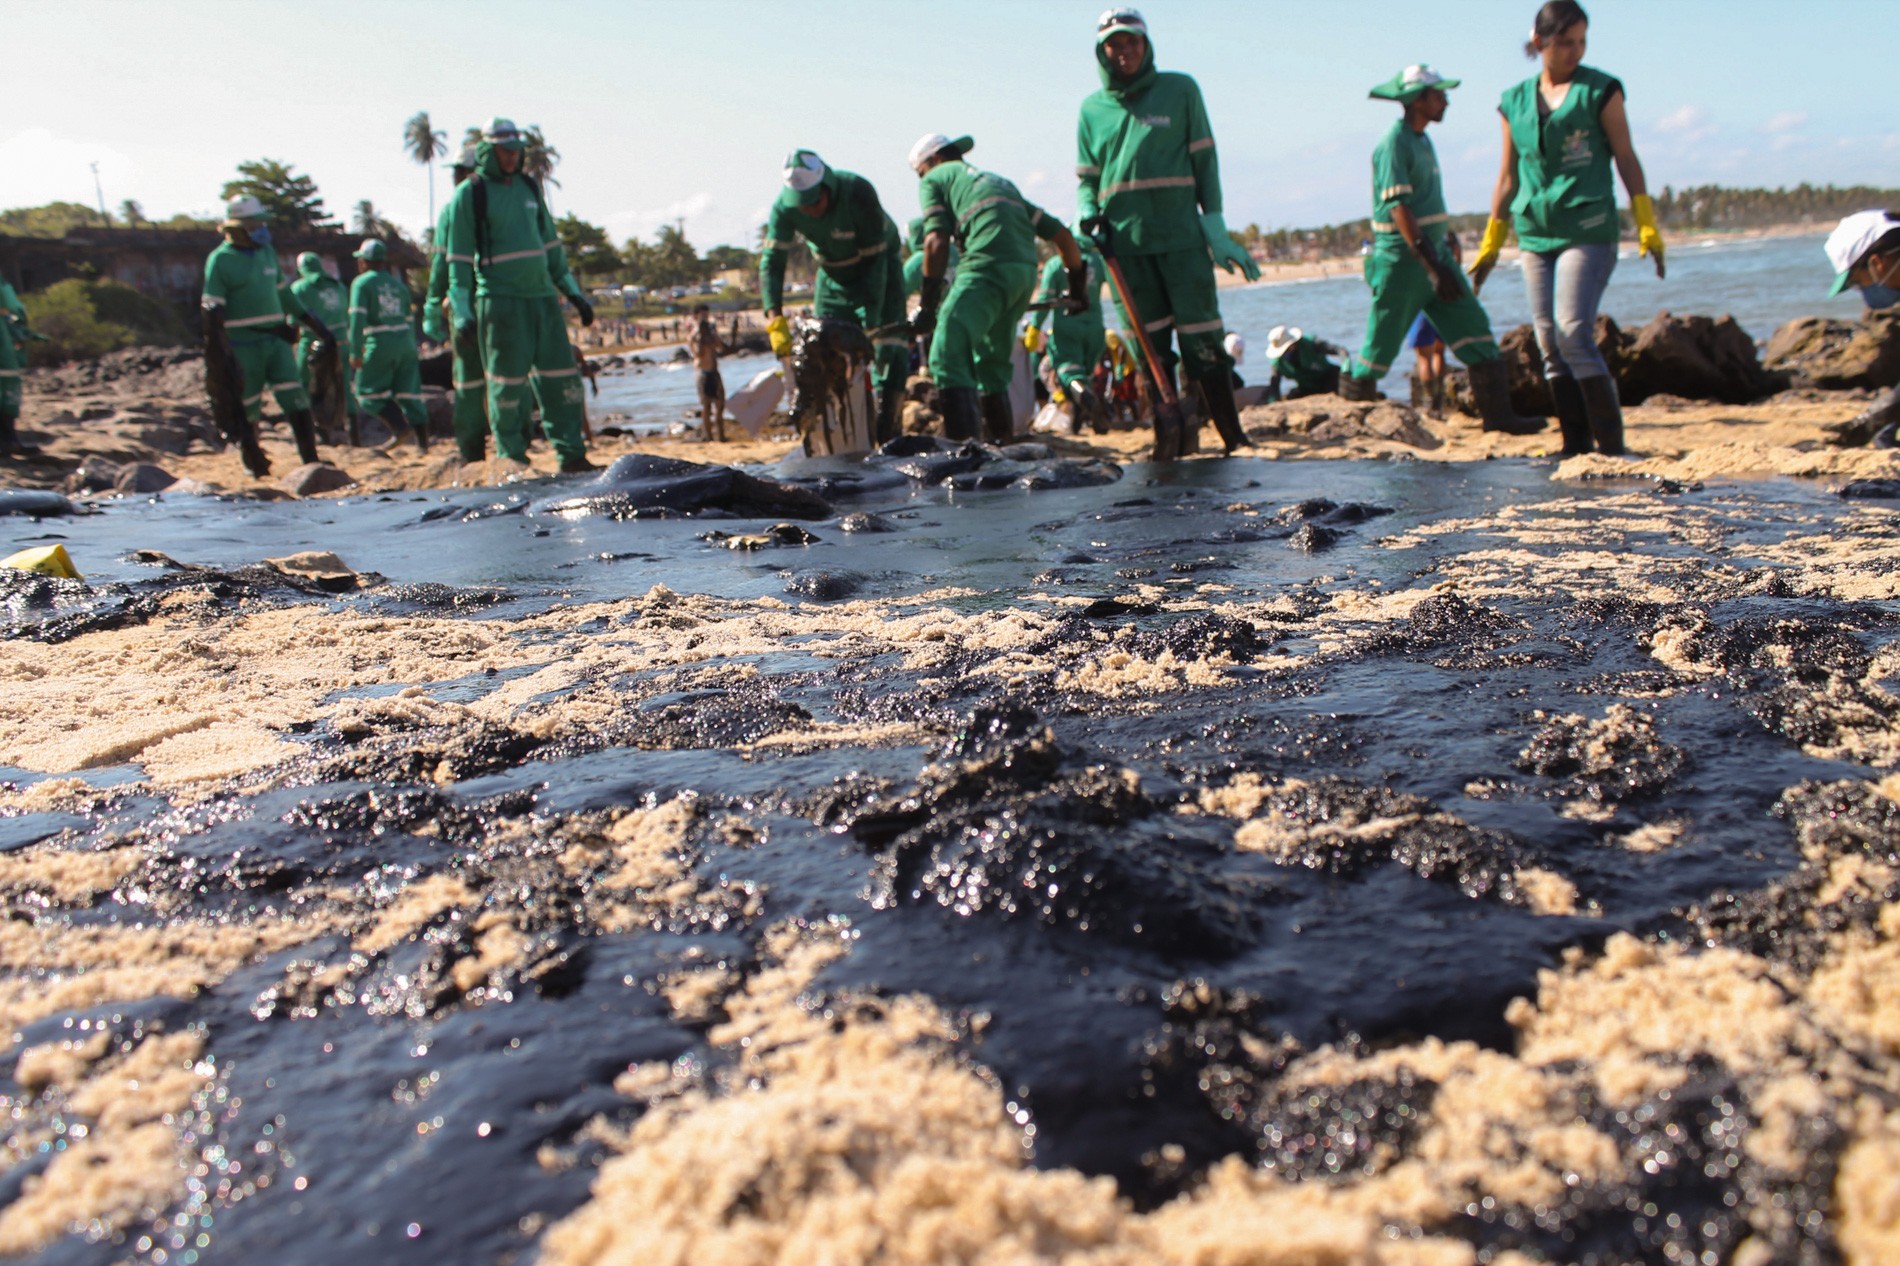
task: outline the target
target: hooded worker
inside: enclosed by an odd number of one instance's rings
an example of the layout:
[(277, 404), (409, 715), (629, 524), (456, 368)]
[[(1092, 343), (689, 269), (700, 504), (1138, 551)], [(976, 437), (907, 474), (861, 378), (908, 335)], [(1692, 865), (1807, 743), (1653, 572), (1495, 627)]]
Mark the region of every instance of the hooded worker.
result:
[(1035, 299), (1039, 307), (1030, 314), (1030, 326), (1024, 335), (1024, 345), (1033, 353), (1045, 349), (1061, 393), (1072, 406), (1072, 430), (1078, 431), (1085, 420), (1099, 432), (1108, 431), (1106, 407), (1093, 390), (1094, 373), (1107, 354), (1107, 335), (1101, 304), (1106, 275), (1101, 255), (1090, 240), (1077, 237), (1085, 271), (1079, 310), (1057, 304), (1067, 288), (1067, 268), (1058, 256), (1052, 256), (1044, 266)]
[[(487, 431), (486, 391), (479, 342), (471, 329), (464, 338), (452, 335), (448, 318), (447, 294), (449, 278), (448, 249), (450, 217), (454, 203), (451, 198), (438, 213), (423, 312), (423, 334), (439, 343), (448, 342), (451, 348), (453, 425), (458, 451), (464, 461), (476, 462), (485, 459)], [(476, 170), (476, 145), (465, 145), (452, 169), (454, 184), (459, 188)]]
[[(349, 299), (345, 286), (325, 271), (321, 257), (307, 250), (297, 257), (298, 279), (291, 284), (291, 292), (307, 311), (317, 316), (334, 332), (347, 330)], [(319, 360), (323, 345), (307, 328), (298, 342), (297, 355), (300, 379), (315, 408), (327, 408), (319, 398), (313, 362)], [(354, 414), (357, 404), (348, 374), (343, 374), (346, 413)]]
[(406, 285), (388, 270), (386, 245), (378, 239), (366, 239), (353, 256), (359, 261), (359, 274), (352, 285), (349, 298), (349, 333), (350, 363), (356, 374), (356, 395), (364, 410), (381, 416), (399, 437), (405, 422), (414, 434), (418, 449), (427, 451), (427, 409), (421, 390), (418, 352), (411, 318), (412, 296)]
[[(1078, 127), (1078, 205), (1084, 222), (1101, 216), (1112, 236), (1110, 250), (1129, 293), (1116, 295), (1125, 326), (1135, 327), (1135, 308), (1161, 363), (1153, 369), (1170, 376), (1177, 360), (1169, 339), (1177, 341), (1185, 375), (1196, 384), (1229, 452), (1247, 442), (1239, 422), (1213, 271), (1214, 264), (1257, 281), (1259, 267), (1226, 230), (1214, 135), (1197, 82), (1186, 74), (1158, 71), (1145, 20), (1135, 8), (1114, 8), (1099, 18), (1094, 43), (1103, 87), (1082, 102)], [(1187, 437), (1156, 430), (1156, 459), (1170, 460)]]
[[(1086, 267), (1075, 239), (1059, 221), (1025, 199), (1011, 181), (968, 164), (962, 157), (974, 146), (971, 138), (928, 133), (914, 144), (907, 159), (920, 178), (919, 197), (924, 215), (924, 261), (919, 310), (910, 322), (914, 333), (931, 335), (930, 372), (938, 391), (946, 436), (955, 439), (977, 439), (978, 427), (993, 441), (1008, 441), (1016, 426), (1008, 391), (1015, 371), (1014, 336), (1038, 281), (1037, 238), (1052, 241), (1068, 273), (1067, 301), (1078, 311), (1085, 305)], [(962, 251), (955, 284), (946, 285), (949, 248), (953, 235)]]
[(543, 427), (565, 473), (599, 469), (586, 456), (581, 420), (583, 387), (560, 304), (564, 294), (589, 326), (594, 312), (567, 268), (565, 254), (538, 184), (521, 170), (527, 143), (512, 121), (498, 116), (488, 122), (475, 154), (475, 173), (452, 194), (447, 214), (448, 298), (455, 338), (479, 341), (486, 383), (489, 421), (498, 454), (511, 461), (526, 463), (523, 423), (530, 387), (541, 412)]
[(1445, 117), (1449, 91), (1461, 81), (1445, 78), (1428, 66), (1416, 63), (1369, 91), (1370, 98), (1398, 102), (1404, 111), (1377, 146), (1372, 157), (1374, 241), (1363, 270), (1373, 293), (1364, 342), (1338, 385), (1341, 398), (1365, 402), (1379, 398), (1377, 381), (1389, 370), (1415, 317), (1422, 310), (1466, 369), (1484, 430), (1524, 436), (1544, 429), (1547, 419), (1519, 417), (1511, 407), (1505, 366), (1485, 312), (1453, 258), (1446, 241), (1448, 221), (1438, 164), (1425, 128)]
[(29, 331), (27, 310), (12, 286), (0, 277), (0, 456), (36, 457), (41, 452), (37, 447), (19, 442), (16, 428), (23, 401), (22, 385), (25, 361), (21, 342), (44, 338)]
[(258, 478), (269, 473), (269, 464), (254, 436), (265, 390), (270, 390), (289, 422), (301, 460), (307, 464), (318, 462), (314, 420), (291, 346), (298, 339), (289, 321), (300, 320), (319, 341), (334, 342), (334, 333), (321, 317), (306, 310), (282, 275), (271, 239), (268, 213), (256, 197), (242, 196), (230, 200), (220, 231), (226, 239), (206, 260), (202, 304), (209, 339), (225, 344), (241, 376), (242, 428), (232, 437), (238, 441), (246, 468)]
[(784, 169), (784, 187), (771, 209), (761, 253), (761, 296), (773, 352), (781, 358), (791, 355), (791, 331), (782, 309), (786, 256), (802, 236), (819, 265), (812, 310), (818, 317), (854, 320), (871, 333), (875, 352), (874, 375), (878, 391), (877, 434), (880, 442), (894, 438), (909, 367), (909, 338), (900, 328), (905, 312), (900, 238), (895, 224), (882, 207), (875, 189), (863, 176), (829, 167), (816, 153), (801, 149), (788, 156)]

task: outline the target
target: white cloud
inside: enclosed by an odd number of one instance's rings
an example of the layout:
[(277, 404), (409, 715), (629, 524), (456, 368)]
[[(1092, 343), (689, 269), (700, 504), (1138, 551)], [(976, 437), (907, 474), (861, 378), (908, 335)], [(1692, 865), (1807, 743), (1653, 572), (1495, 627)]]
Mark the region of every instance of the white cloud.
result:
[(1682, 136), (1687, 139), (1697, 139), (1711, 135), (1714, 129), (1710, 124), (1708, 112), (1698, 105), (1687, 104), (1657, 120), (1653, 126), (1655, 131), (1666, 134)]
[(1771, 134), (1791, 132), (1804, 126), (1807, 122), (1809, 117), (1807, 113), (1802, 111), (1783, 111), (1772, 116), (1762, 126), (1762, 131)]
[(8, 206), (32, 206), (58, 200), (96, 206), (97, 190), (91, 164), (98, 163), (98, 183), (103, 187), (107, 207), (114, 210), (133, 187), (140, 166), (133, 159), (106, 144), (57, 136), (44, 127), (32, 127), (0, 141), (0, 169), (8, 172), (6, 201)]

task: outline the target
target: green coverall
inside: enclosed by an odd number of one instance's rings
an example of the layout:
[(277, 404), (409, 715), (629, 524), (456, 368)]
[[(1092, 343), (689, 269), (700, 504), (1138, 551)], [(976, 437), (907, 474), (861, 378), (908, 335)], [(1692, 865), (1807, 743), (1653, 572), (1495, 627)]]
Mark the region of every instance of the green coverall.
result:
[(363, 361), (356, 373), (356, 394), (364, 410), (384, 417), (383, 409), (393, 397), (407, 422), (419, 433), (426, 433), (427, 411), (421, 388), (418, 352), (410, 316), (412, 297), (406, 285), (386, 270), (361, 272), (352, 285), (349, 298), (349, 343), (351, 358)]
[(940, 162), (921, 177), (919, 192), (926, 234), (940, 232), (959, 241), (962, 249), (957, 276), (944, 298), (930, 348), (930, 375), (938, 388), (974, 388), (984, 395), (1006, 392), (1014, 375), (1014, 336), (1037, 282), (1036, 237), (1053, 238), (1062, 225), (1023, 197), (1011, 181), (957, 159)]
[(23, 330), (27, 320), (27, 313), (15, 290), (4, 279), (0, 279), (0, 438), (11, 442), (13, 434), (12, 426), (21, 412), (23, 397), (22, 383), (24, 367), (24, 356), (16, 334), (15, 320)]
[(1431, 240), (1441, 259), (1453, 258), (1444, 241), (1448, 221), (1435, 151), (1429, 138), (1398, 120), (1373, 152), (1374, 244), (1364, 263), (1364, 275), (1373, 292), (1364, 341), (1348, 372), (1355, 378), (1377, 380), (1389, 370), (1416, 315), (1423, 310), (1445, 341), (1448, 350), (1468, 365), (1494, 360), (1501, 355), (1485, 313), (1461, 269), (1451, 268), (1461, 290), (1456, 300), (1438, 299), (1432, 276), (1412, 252), (1392, 220), (1392, 208), (1406, 206), (1418, 222), (1420, 233)]
[[(906, 318), (900, 236), (869, 181), (853, 173), (832, 168), (822, 177), (831, 199), (824, 215), (815, 218), (798, 208), (798, 194), (789, 188), (781, 192), (771, 209), (761, 255), (762, 307), (768, 311), (782, 308), (786, 255), (802, 236), (820, 265), (813, 306), (816, 316), (854, 319), (869, 331), (903, 322)], [(902, 389), (909, 375), (909, 338), (905, 332), (874, 337), (876, 384), (880, 392)]]
[[(1112, 227), (1114, 255), (1164, 371), (1171, 373), (1175, 359), (1168, 332), (1174, 330), (1188, 374), (1196, 379), (1231, 374), (1232, 361), (1223, 347), (1224, 329), (1216, 294), (1213, 264), (1198, 212), (1223, 211), (1215, 142), (1198, 83), (1186, 74), (1156, 71), (1151, 39), (1141, 69), (1126, 83), (1116, 79), (1105, 54), (1106, 35), (1095, 46), (1103, 88), (1083, 100), (1078, 126), (1078, 206), (1083, 220), (1104, 214)], [(1135, 324), (1117, 297), (1125, 326)]]
[[(320, 262), (299, 262), (299, 279), (291, 283), (290, 290), (306, 311), (315, 315), (336, 335), (348, 328), (348, 294), (344, 285), (324, 272)], [(310, 361), (317, 337), (307, 327), (303, 327), (297, 349), (297, 357), (300, 379), (307, 393), (312, 389)], [(353, 412), (356, 407), (356, 401), (346, 373), (345, 388), (348, 408)]]
[[(1067, 384), (1079, 380), (1091, 385), (1094, 371), (1107, 353), (1106, 332), (1101, 303), (1106, 277), (1105, 264), (1091, 241), (1077, 237), (1089, 273), (1084, 296), (1089, 305), (1080, 313), (1071, 315), (1056, 308), (1032, 314), (1032, 324), (1048, 330), (1047, 354), (1061, 382)], [(1060, 300), (1067, 294), (1066, 269), (1058, 255), (1045, 263), (1035, 298), (1037, 302)]]
[(215, 249), (206, 261), (202, 306), (207, 310), (223, 310), (226, 336), (243, 378), (243, 408), (253, 427), (261, 416), (263, 394), (268, 387), (285, 415), (310, 408), (292, 349), (279, 335), (289, 319), (303, 315), (305, 310), (280, 272), (275, 251), (267, 247), (239, 248), (227, 241)]
[(1296, 399), (1311, 395), (1329, 393), (1336, 390), (1340, 368), (1330, 360), (1323, 349), (1311, 337), (1301, 337), (1269, 364), (1272, 376), (1270, 387), (1277, 389), (1282, 378), (1290, 380), (1292, 388), (1284, 393), (1284, 399)]
[(486, 391), (478, 336), (453, 337), (443, 310), (449, 283), (448, 242), (451, 201), (439, 211), (421, 323), (427, 337), (450, 344), (454, 433), (459, 453), (465, 461), (480, 461), (485, 457), (488, 428), (485, 397)]
[[(579, 297), (579, 287), (567, 270), (565, 255), (540, 192), (526, 176), (503, 174), (491, 143), (482, 142), (476, 147), (477, 173), (457, 188), (447, 209), (448, 297), (458, 335), (472, 325), (478, 332), (487, 387), (489, 423), (499, 455), (518, 462), (527, 460), (522, 423), (530, 385), (542, 415), (544, 432), (564, 466), (586, 462), (581, 420), (583, 386), (568, 337), (560, 296)], [(485, 216), (476, 216), (478, 190), (485, 204)]]

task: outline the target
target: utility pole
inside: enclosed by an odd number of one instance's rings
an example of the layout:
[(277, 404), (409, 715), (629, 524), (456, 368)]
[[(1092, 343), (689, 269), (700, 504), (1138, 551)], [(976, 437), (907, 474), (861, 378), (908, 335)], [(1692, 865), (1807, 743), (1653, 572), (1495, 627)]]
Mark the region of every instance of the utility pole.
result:
[(109, 217), (106, 212), (102, 187), (99, 176), (99, 165), (96, 160), (89, 164), (95, 179), (95, 186), (98, 202), (99, 212), (102, 219), (109, 222)]

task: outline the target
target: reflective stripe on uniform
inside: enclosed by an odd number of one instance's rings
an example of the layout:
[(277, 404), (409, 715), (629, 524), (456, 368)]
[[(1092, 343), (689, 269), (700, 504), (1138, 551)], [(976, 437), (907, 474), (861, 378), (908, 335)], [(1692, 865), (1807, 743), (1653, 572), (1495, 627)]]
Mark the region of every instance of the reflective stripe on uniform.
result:
[(1219, 318), (1213, 321), (1179, 325), (1178, 332), (1182, 334), (1197, 334), (1213, 332), (1219, 332), (1223, 327), (1223, 323)]
[(910, 344), (908, 339), (893, 337), (886, 337), (873, 340), (873, 347), (885, 347), (908, 348)]
[(283, 324), (287, 322), (284, 314), (277, 314), (227, 320), (225, 324), (227, 329), (272, 324)]
[(358, 314), (367, 315), (368, 309), (361, 307), (352, 306), (347, 310), (351, 314)]
[(1381, 202), (1401, 194), (1414, 192), (1414, 186), (1407, 184), (1388, 187), (1380, 191), (1379, 196)]
[(860, 262), (869, 257), (884, 250), (886, 244), (882, 241), (860, 250), (850, 257), (833, 259), (827, 258), (821, 258), (819, 263), (828, 270), (843, 267)]
[(474, 263), (474, 257), (470, 255), (461, 255), (452, 253), (448, 255), (448, 260), (451, 264), (458, 263)]
[(460, 380), (454, 380), (452, 383), (453, 388), (458, 391), (468, 390), (481, 387), (485, 385), (485, 380), (480, 379), (466, 381)]
[(580, 372), (577, 366), (564, 369), (543, 369), (537, 368), (531, 370), (531, 376), (548, 378), (557, 377), (577, 376)]
[(958, 219), (959, 228), (963, 227), (976, 213), (986, 208), (999, 204), (1023, 208), (1023, 202), (1002, 194), (978, 201), (967, 209)]
[(1463, 347), (1476, 343), (1494, 343), (1493, 337), (1482, 335), (1474, 335), (1448, 345), (1447, 350), (1453, 352)]
[(15, 368), (13, 369), (0, 369), (0, 378), (16, 377), (21, 377), (24, 372), (20, 369)]
[(762, 245), (761, 250), (790, 250), (795, 245), (795, 241), (789, 241), (767, 240)]
[(421, 401), (426, 400), (425, 395), (418, 393), (396, 393), (396, 398), (400, 400), (412, 400)]
[(295, 389), (302, 390), (302, 382), (294, 381), (289, 382), (275, 383), (269, 384), (269, 389), (274, 393)]
[(1107, 197), (1123, 192), (1170, 188), (1196, 188), (1195, 178), (1191, 176), (1142, 179), (1112, 183), (1102, 190), (1102, 196)]
[(1375, 364), (1365, 360), (1362, 356), (1355, 354), (1353, 359), (1358, 363), (1373, 371), (1377, 375), (1382, 376), (1390, 368), (1390, 364)]
[(363, 333), (368, 334), (409, 331), (411, 327), (405, 324), (396, 324), (392, 325), (378, 325), (365, 327)]
[(489, 257), (487, 264), (491, 266), (497, 264), (521, 259), (538, 258), (543, 258), (545, 254), (545, 248), (528, 251), (518, 251)]
[(489, 375), (486, 379), (486, 383), (507, 386), (525, 385), (528, 381), (528, 377), (508, 377), (497, 375)]
[(1149, 332), (1155, 332), (1169, 327), (1174, 324), (1174, 318), (1170, 315), (1145, 324), (1142, 328)]
[(1194, 153), (1204, 149), (1212, 148), (1215, 143), (1213, 138), (1211, 137), (1190, 142), (1187, 148), (1189, 153)]
[(1099, 166), (1089, 165), (1077, 165), (1075, 169), (1075, 174), (1079, 177), (1095, 175), (1099, 175), (1101, 170)]
[[(1448, 213), (1442, 213), (1415, 218), (1415, 222), (1420, 228), (1448, 221), (1450, 217)], [(1389, 222), (1372, 221), (1372, 227), (1375, 232), (1383, 232), (1388, 233), (1397, 232), (1396, 224)]]

